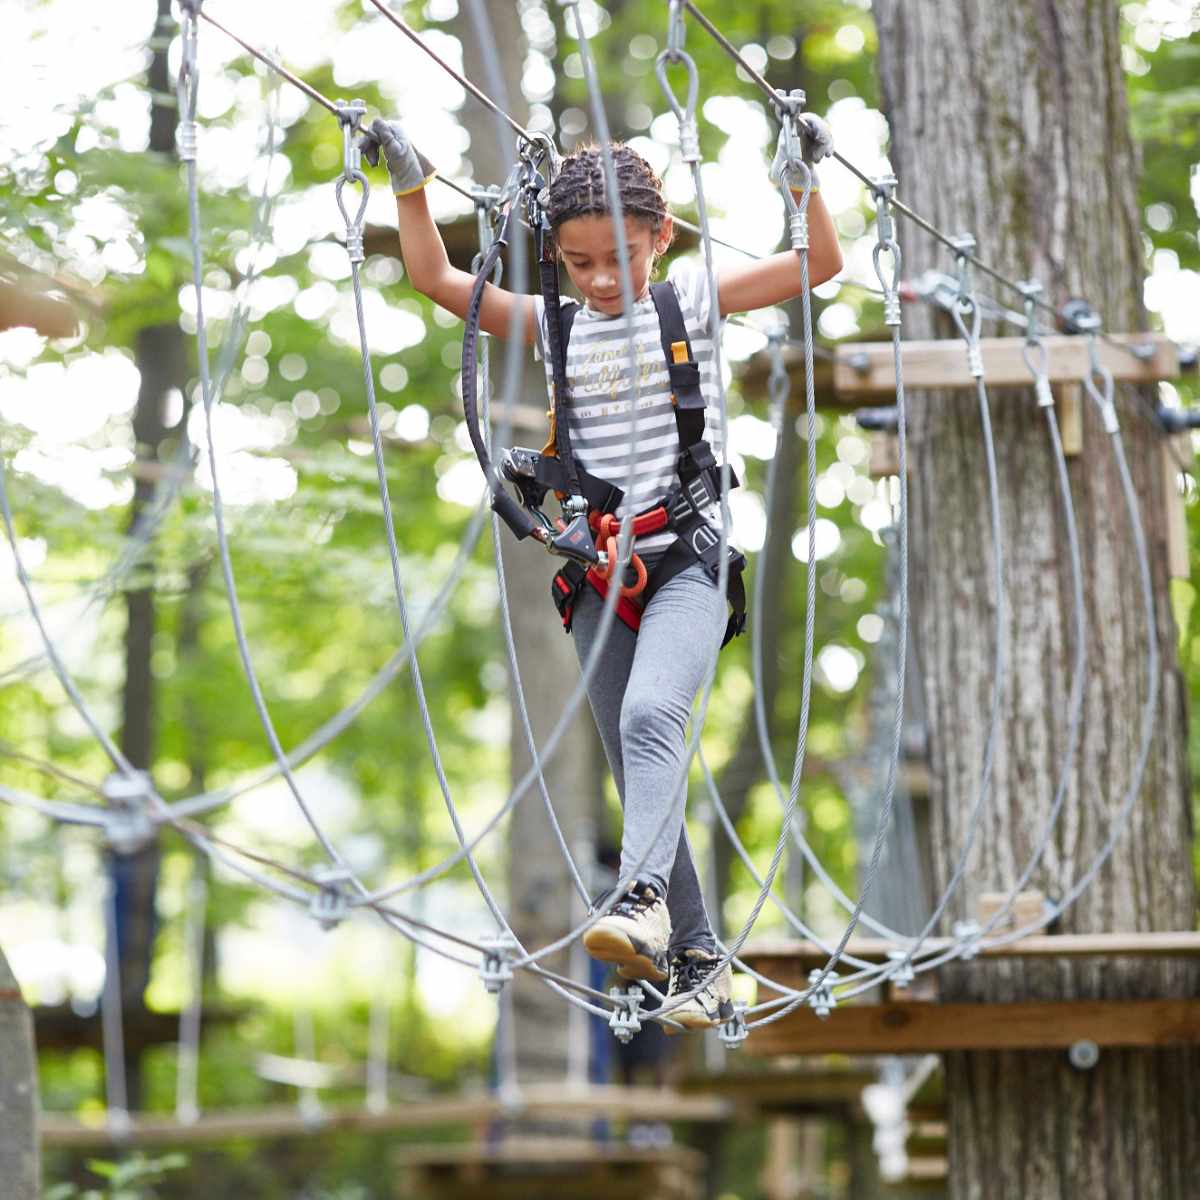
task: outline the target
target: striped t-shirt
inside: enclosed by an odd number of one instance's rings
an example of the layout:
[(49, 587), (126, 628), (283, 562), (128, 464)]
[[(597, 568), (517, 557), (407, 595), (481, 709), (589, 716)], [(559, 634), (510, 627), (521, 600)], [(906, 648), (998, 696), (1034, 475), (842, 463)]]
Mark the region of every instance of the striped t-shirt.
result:
[[(566, 371), (570, 392), (570, 442), (580, 468), (625, 490), (625, 498), (616, 515), (641, 512), (663, 497), (677, 483), (676, 464), (680, 447), (666, 361), (654, 302), (648, 293), (633, 305), (633, 335), (637, 352), (639, 384), (635, 457), (631, 487), (629, 468), (630, 439), (632, 432), (632, 377), (625, 316), (598, 313), (585, 304), (575, 316), (566, 357)], [(705, 439), (720, 462), (719, 396), (715, 357), (709, 328), (710, 294), (704, 266), (677, 259), (667, 275), (678, 295), (687, 333), (700, 371), (701, 389), (705, 402)], [(663, 552), (675, 541), (675, 533), (666, 530), (636, 539), (639, 555)], [(552, 385), (552, 365), (543, 348), (546, 339), (544, 301), (535, 294), (537, 346), (545, 362), (548, 384)], [(721, 527), (720, 504), (715, 504), (704, 514), (717, 531)]]

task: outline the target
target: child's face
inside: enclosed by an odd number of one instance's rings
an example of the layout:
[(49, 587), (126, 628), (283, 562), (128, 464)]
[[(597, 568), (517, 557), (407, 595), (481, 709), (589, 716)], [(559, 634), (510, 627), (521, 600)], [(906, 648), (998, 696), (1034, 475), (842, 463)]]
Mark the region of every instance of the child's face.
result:
[[(612, 219), (607, 215), (594, 214), (571, 218), (561, 223), (556, 230), (557, 243), (569, 277), (589, 305), (598, 312), (615, 315), (622, 311), (621, 272)], [(624, 221), (633, 294), (636, 300), (646, 292), (655, 257), (665, 251), (670, 243), (672, 230), (671, 217), (667, 216), (656, 234), (642, 218), (627, 216)]]

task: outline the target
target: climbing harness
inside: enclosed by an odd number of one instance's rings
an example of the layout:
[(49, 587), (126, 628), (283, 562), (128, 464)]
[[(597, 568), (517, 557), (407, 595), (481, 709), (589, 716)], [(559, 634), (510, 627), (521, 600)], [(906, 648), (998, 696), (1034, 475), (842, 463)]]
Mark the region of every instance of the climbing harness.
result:
[[(542, 169), (551, 159), (545, 142), (536, 147), (527, 142), (501, 202), (508, 201), (497, 235), (480, 264), (467, 315), (462, 360), (464, 412), (470, 437), (492, 493), (492, 507), (519, 540), (533, 535), (550, 553), (568, 560), (552, 579), (552, 596), (565, 630), (570, 631), (577, 599), (586, 583), (603, 598), (614, 583), (620, 588), (615, 611), (624, 624), (636, 632), (646, 603), (668, 580), (698, 561), (715, 583), (722, 563), (721, 538), (705, 514), (721, 499), (720, 466), (704, 437), (705, 409), (699, 370), (676, 291), (670, 283), (651, 284), (650, 292), (657, 314), (678, 433), (677, 483), (663, 498), (631, 519), (633, 538), (671, 529), (678, 537), (651, 572), (636, 553), (623, 565), (618, 552), (619, 525), (615, 512), (624, 499), (623, 489), (582, 469), (572, 451), (566, 352), (580, 304), (560, 299), (557, 256), (544, 202), (546, 182)], [(545, 344), (550, 367), (550, 435), (541, 451), (519, 446), (502, 451), (498, 473), (491, 461), (479, 426), (476, 377), (480, 311), (484, 286), (506, 240), (518, 198), (533, 232), (545, 315)], [(745, 629), (744, 556), (726, 546), (729, 564), (726, 594), (732, 607), (721, 646)], [(541, 507), (552, 490), (561, 502), (562, 518), (555, 522)], [(519, 504), (503, 486), (511, 483), (520, 498)]]

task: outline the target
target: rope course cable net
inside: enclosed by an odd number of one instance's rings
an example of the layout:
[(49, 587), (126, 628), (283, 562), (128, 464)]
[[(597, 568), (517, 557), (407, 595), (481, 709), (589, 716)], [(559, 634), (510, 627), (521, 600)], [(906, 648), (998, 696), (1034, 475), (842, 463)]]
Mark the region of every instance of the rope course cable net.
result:
[[(876, 208), (875, 284), (861, 284), (880, 297), (893, 344), (898, 426), (896, 695), (877, 821), (857, 898), (846, 894), (819, 859), (798, 819), (809, 728), (816, 632), (817, 426), (814, 360), (823, 352), (814, 335), (809, 285), (807, 213), (814, 177), (800, 157), (780, 184), (802, 277), (799, 338), (782, 328), (768, 330), (770, 414), (778, 448), (790, 398), (785, 346), (803, 351), (807, 461), (805, 630), (800, 712), (788, 786), (775, 763), (763, 690), (762, 590), (766, 553), (758, 559), (751, 628), (755, 728), (769, 782), (780, 806), (779, 830), (767, 870), (760, 873), (737, 831), (699, 744), (715, 677), (715, 652), (704, 680), (676, 787), (682, 787), (697, 755), (716, 821), (759, 889), (741, 928), (722, 945), (713, 972), (691, 991), (666, 998), (648, 982), (638, 985), (661, 1003), (653, 1013), (641, 1010), (637, 991), (608, 993), (542, 965), (608, 913), (645, 862), (594, 905), (543, 775), (584, 699), (614, 623), (619, 589), (609, 588), (594, 645), (549, 735), (537, 744), (518, 667), (496, 512), (490, 520), (502, 631), (515, 706), (532, 765), (474, 833), (466, 830), (443, 763), (422, 677), (421, 646), (440, 621), (487, 523), (488, 489), (480, 498), (437, 593), (417, 624), (412, 619), (389, 489), (360, 272), (369, 185), (355, 143), (366, 109), (360, 101), (331, 100), (204, 10), (200, 0), (182, 0), (182, 53), (178, 79), (178, 151), (185, 170), (199, 384), (218, 558), (237, 652), (272, 762), (238, 783), (169, 803), (114, 744), (65, 663), (24, 563), (12, 513), (5, 455), (0, 452), (0, 515), (21, 591), (40, 638), (41, 651), (5, 674), (8, 679), (46, 661), (111, 765), (114, 773), (98, 786), (36, 760), (33, 765), (101, 802), (54, 801), (0, 786), (0, 799), (64, 823), (97, 827), (114, 850), (135, 849), (169, 826), (207, 857), (332, 926), (363, 911), (421, 948), (481, 974), (488, 991), (499, 991), (517, 970), (529, 971), (571, 1006), (609, 1021), (620, 1036), (646, 1019), (677, 1026), (671, 1015), (731, 962), (777, 995), (736, 1013), (720, 1034), (733, 1047), (751, 1030), (805, 1006), (824, 1016), (839, 1001), (1018, 939), (1056, 919), (1084, 892), (1110, 856), (1137, 801), (1153, 737), (1161, 675), (1148, 550), (1114, 405), (1113, 380), (1098, 357), (1099, 321), (1087, 330), (1092, 366), (1082, 382), (1109, 435), (1136, 557), (1147, 640), (1146, 682), (1134, 769), (1107, 838), (1090, 862), (1038, 919), (1013, 930), (998, 931), (1053, 841), (1079, 740), (1090, 639), (1085, 619), (1079, 537), (1038, 322), (1039, 311), (1054, 312), (1033, 281), (1014, 281), (979, 258), (972, 238), (946, 234), (897, 199), (895, 178), (867, 176), (838, 151), (832, 157), (866, 186)], [(344, 227), (371, 444), (399, 631), (399, 646), (361, 694), (290, 751), (279, 740), (245, 625), (231, 550), (212, 414), (235, 359), (246, 316), (243, 289), (213, 370), (203, 304), (202, 214), (197, 176), (197, 105), (201, 19), (234, 40), (279, 79), (297, 88), (339, 122), (343, 161), (332, 187)], [(901, 343), (901, 252), (895, 218), (909, 220), (952, 252), (956, 275), (951, 309), (975, 385), (985, 457), (993, 575), (992, 686), (984, 751), (962, 841), (946, 885), (917, 935), (900, 933), (866, 911), (892, 819), (902, 747), (909, 608), (907, 430)], [(979, 338), (982, 319), (1000, 307), (975, 289), (973, 270), (1020, 295), (1029, 375), (1045, 419), (1068, 546), (1073, 641), (1064, 751), (1049, 811), (1016, 880), (986, 924), (956, 925), (949, 946), (926, 944), (959, 889), (989, 802), (1007, 660), (999, 480)], [(456, 850), (402, 880), (363, 879), (320, 822), (296, 771), (346, 730), (398, 675), (407, 671)], [(537, 949), (523, 946), (476, 860), (478, 850), (532, 790), (537, 792), (583, 914), (566, 934)], [(699, 69), (684, 45), (689, 19), (726, 51), (767, 100), (786, 137), (799, 145), (800, 98), (773, 88), (691, 0), (673, 0), (655, 73), (680, 128), (680, 154), (692, 174), (699, 220), (693, 225), (704, 254), (718, 382), (722, 380), (720, 318), (698, 134)], [(327, 862), (308, 870), (216, 834), (198, 819), (274, 780), (281, 779)], [(553, 146), (512, 119), (485, 6), (472, 0), (468, 8), (488, 75), (486, 91), (444, 62), (418, 33), (380, 0), (373, 6), (490, 111), (510, 162), (553, 157)], [(791, 929), (820, 946), (828, 959), (799, 990), (760, 974), (740, 954), (765, 904), (775, 906)], [(399, 904), (464, 862), (495, 924), (495, 932), (475, 938), (427, 921)], [(185, 440), (159, 491), (86, 603), (102, 604), (120, 589), (176, 498), (195, 454)], [(522, 339), (510, 337), (497, 396), (488, 336), (481, 335), (479, 389), (484, 433), (494, 446), (506, 442), (521, 382)], [(822, 937), (773, 887), (786, 853), (798, 854), (848, 919), (838, 939)], [(606, 194), (620, 250), (624, 228), (604, 106), (588, 35), (576, 0), (560, 0), (577, 46), (595, 129), (604, 152)], [(118, 1117), (126, 1108), (120, 1021), (120, 967), (112, 935), (103, 1007), (109, 1108)], [(473, 204), (481, 243), (475, 270), (502, 270), (496, 231), (514, 199), (513, 187), (462, 187), (439, 176)], [(178, 1113), (194, 1115), (199, 1013), (196, 1001), (184, 1011)], [(895, 943), (886, 963), (857, 959), (847, 948), (860, 924)], [(508, 244), (511, 287), (524, 292), (530, 276), (526, 239), (518, 235)], [(620, 255), (626, 350), (635, 362), (630, 266)], [(729, 464), (722, 456), (721, 590), (727, 571)], [(264, 186), (251, 238), (260, 247), (269, 237), (270, 195)], [(627, 492), (635, 475), (638, 406), (634, 404), (626, 468)], [(633, 518), (625, 517), (618, 542), (619, 560), (630, 561)], [(777, 485), (778, 454), (768, 464), (766, 509)], [(722, 444), (729, 445), (724, 382), (719, 393)], [(268, 160), (278, 151), (274, 117), (263, 145)], [(193, 918), (187, 939), (194, 955), (204, 939)], [(193, 915), (204, 906), (199, 883), (190, 896)], [(653, 844), (671, 819), (665, 807)], [(683, 101), (670, 81), (683, 74)]]

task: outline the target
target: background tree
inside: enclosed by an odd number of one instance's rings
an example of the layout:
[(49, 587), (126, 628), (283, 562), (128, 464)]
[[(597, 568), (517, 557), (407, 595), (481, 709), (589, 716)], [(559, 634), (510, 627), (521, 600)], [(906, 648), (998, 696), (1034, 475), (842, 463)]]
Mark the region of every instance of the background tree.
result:
[[(876, 0), (883, 106), (892, 128), (892, 160), (906, 201), (942, 228), (974, 230), (982, 257), (1013, 277), (1041, 277), (1053, 302), (1078, 294), (1092, 299), (1113, 331), (1145, 328), (1141, 294), (1146, 265), (1138, 228), (1137, 170), (1120, 61), (1119, 14), (1115, 6), (1031, 0), (999, 9), (979, 2), (912, 5)], [(1076, 1074), (1061, 1053), (981, 1053), (946, 1055), (953, 1195), (963, 1197), (1186, 1196), (1200, 1164), (1200, 1107), (1187, 1083), (1200, 1065), (1195, 1048), (1106, 1051), (1093, 1071)], [(982, 443), (975, 408), (961, 395), (944, 392), (913, 396), (913, 578), (919, 581), (914, 619), (929, 712), (936, 877), (944, 885), (959, 851), (982, 757), (988, 711), (993, 593)], [(1070, 644), (1068, 560), (1046, 440), (1029, 392), (993, 394), (1006, 556), (1003, 621), (1011, 650), (991, 802), (957, 912), (971, 917), (980, 887), (1008, 884), (1028, 855), (1050, 802), (1062, 758)], [(1088, 662), (1082, 743), (1064, 816), (1042, 877), (1048, 895), (1061, 895), (1086, 867), (1108, 834), (1135, 767), (1148, 642), (1134, 554), (1115, 468), (1100, 421), (1089, 405), (1084, 418), (1084, 452), (1070, 467), (1084, 551)], [(1165, 666), (1154, 745), (1140, 801), (1111, 861), (1062, 920), (1071, 931), (1190, 929), (1195, 919), (1184, 686), (1178, 667), (1159, 515), (1164, 502), (1159, 433), (1124, 387), (1117, 402), (1153, 561), (1158, 642)], [(946, 974), (946, 998), (1002, 1001), (1033, 997), (1124, 998), (1194, 994), (1195, 968), (1109, 963), (1091, 967), (963, 968)], [(908, 272), (945, 264), (945, 252), (908, 227), (903, 242)], [(926, 312), (915, 315), (908, 336), (949, 332)]]

